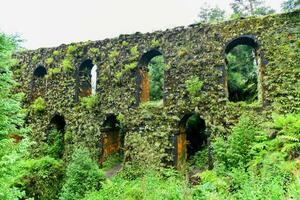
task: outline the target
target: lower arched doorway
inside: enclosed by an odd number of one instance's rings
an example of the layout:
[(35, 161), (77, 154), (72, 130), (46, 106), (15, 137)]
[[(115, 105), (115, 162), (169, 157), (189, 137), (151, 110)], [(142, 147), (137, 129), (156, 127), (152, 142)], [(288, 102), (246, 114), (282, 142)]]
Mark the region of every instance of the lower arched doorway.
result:
[(66, 124), (65, 119), (62, 115), (56, 114), (51, 119), (48, 128), (46, 136), (46, 141), (45, 148), (47, 155), (49, 155), (55, 158), (61, 158), (63, 157), (64, 149), (64, 138), (65, 128)]
[(102, 134), (100, 144), (101, 142), (101, 149), (100, 164), (102, 165), (110, 156), (114, 155), (120, 158), (122, 157), (124, 144), (124, 136), (123, 136), (121, 128), (120, 123), (117, 118), (116, 115), (109, 115), (104, 122), (101, 132)]
[(192, 114), (187, 114), (180, 120), (178, 133), (175, 138), (175, 165), (179, 170), (185, 164), (187, 160), (191, 158), (199, 151), (200, 151), (206, 147), (207, 142), (207, 138), (205, 121), (197, 114), (196, 114), (190, 113)]

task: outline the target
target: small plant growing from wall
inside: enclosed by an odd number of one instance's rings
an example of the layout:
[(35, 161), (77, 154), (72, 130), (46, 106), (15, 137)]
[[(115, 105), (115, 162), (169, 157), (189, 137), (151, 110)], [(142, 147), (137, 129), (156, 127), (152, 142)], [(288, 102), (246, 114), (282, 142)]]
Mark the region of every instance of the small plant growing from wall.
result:
[(38, 114), (43, 113), (45, 110), (46, 105), (45, 101), (42, 97), (38, 97), (33, 103), (30, 107), (30, 109), (33, 113)]
[(55, 128), (51, 128), (47, 136), (46, 142), (44, 146), (44, 152), (46, 152), (46, 154), (54, 158), (61, 158), (63, 154), (64, 148), (63, 133), (59, 130)]
[(46, 59), (45, 63), (49, 65), (53, 63), (54, 61), (55, 60), (51, 57), (50, 57)]
[(98, 95), (93, 95), (89, 96), (80, 98), (80, 101), (81, 105), (87, 109), (91, 109), (94, 108), (97, 104), (99, 99)]
[(194, 76), (189, 79), (185, 81), (186, 88), (190, 95), (194, 96), (197, 95), (202, 88), (203, 86), (203, 81), (200, 80), (199, 77)]
[(154, 48), (158, 48), (160, 45), (160, 41), (155, 39), (151, 40), (151, 47)]
[(98, 48), (90, 48), (88, 51), (88, 55), (92, 56), (95, 55), (99, 54), (100, 52)]
[(65, 58), (62, 62), (62, 67), (63, 71), (68, 72), (68, 71), (72, 71), (74, 68), (72, 65), (72, 61), (70, 57)]
[(59, 56), (60, 55), (60, 51), (56, 50), (55, 51), (54, 50), (52, 54), (54, 55), (52, 56)]

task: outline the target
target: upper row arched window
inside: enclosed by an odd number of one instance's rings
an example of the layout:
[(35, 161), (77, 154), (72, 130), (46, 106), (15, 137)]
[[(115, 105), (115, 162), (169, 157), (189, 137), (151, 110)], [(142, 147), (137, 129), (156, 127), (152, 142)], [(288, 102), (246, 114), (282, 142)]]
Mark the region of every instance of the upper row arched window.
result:
[(229, 100), (233, 102), (237, 102), (244, 101), (250, 103), (256, 100), (262, 100), (261, 87), (261, 79), (263, 71), (262, 67), (263, 68), (259, 51), (259, 45), (254, 36), (250, 36), (246, 35), (234, 39), (227, 44), (225, 48), (225, 56), (226, 74), (225, 89)]
[(137, 87), (138, 97), (137, 101), (140, 102), (154, 101), (158, 101), (163, 99), (164, 77), (164, 67), (165, 65), (163, 56), (161, 52), (155, 49), (152, 49), (141, 56), (141, 57), (138, 64), (138, 68)]
[(41, 64), (37, 66), (33, 73), (34, 77), (41, 78), (43, 78), (47, 73), (47, 72), (46, 68), (42, 65)]
[(80, 65), (78, 74), (79, 90), (79, 96), (83, 97), (96, 94), (97, 78), (97, 73), (98, 67), (96, 64), (95, 65), (91, 59), (88, 59), (84, 61)]

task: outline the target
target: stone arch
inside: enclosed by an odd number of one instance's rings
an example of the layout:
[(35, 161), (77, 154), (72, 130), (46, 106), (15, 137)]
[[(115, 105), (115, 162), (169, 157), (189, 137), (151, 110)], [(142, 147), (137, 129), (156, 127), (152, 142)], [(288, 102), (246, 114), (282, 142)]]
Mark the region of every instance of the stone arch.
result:
[(37, 97), (42, 96), (45, 92), (46, 87), (45, 83), (45, 79), (44, 78), (47, 74), (47, 69), (42, 64), (38, 64), (34, 70), (32, 75), (31, 86), (31, 90), (30, 101), (34, 101)]
[(84, 97), (96, 94), (97, 76), (98, 67), (96, 64), (95, 65), (91, 59), (85, 59), (80, 65), (78, 71), (77, 82), (78, 86), (77, 93), (78, 95), (76, 96)]
[(63, 133), (65, 132), (65, 128), (66, 124), (64, 116), (59, 114), (55, 114), (51, 119), (50, 122), (50, 126), (54, 127), (55, 128)]
[(101, 130), (102, 136), (101, 134), (101, 139), (100, 144), (101, 142), (101, 147), (100, 152), (101, 150), (100, 164), (101, 164), (110, 156), (114, 154), (116, 154), (121, 157), (123, 153), (124, 141), (124, 135), (121, 134), (121, 125), (116, 115), (112, 114), (111, 114), (109, 115), (108, 115), (103, 123)]
[(253, 50), (254, 55), (256, 64), (257, 66), (257, 92), (258, 100), (262, 102), (264, 98), (263, 81), (265, 65), (262, 61), (263, 57), (262, 58), (262, 53), (260, 49), (260, 44), (259, 42), (254, 35), (242, 35), (231, 40), (226, 44), (223, 50), (224, 62), (225, 66), (224, 75), (224, 84), (225, 94), (229, 100), (231, 99), (229, 90), (229, 86), (228, 65), (228, 61), (226, 57), (227, 54), (236, 47), (240, 45), (250, 46)]
[(54, 157), (61, 158), (62, 158), (64, 151), (64, 138), (66, 122), (64, 116), (59, 114), (56, 114), (51, 118), (46, 134), (47, 132), (46, 137), (47, 148), (48, 154), (49, 154)]
[(178, 124), (178, 132), (175, 138), (175, 165), (177, 168), (181, 168), (181, 167), (184, 163), (207, 145), (207, 139), (208, 137), (206, 133), (206, 125), (205, 121), (199, 114), (193, 113), (189, 113), (184, 115), (181, 119)]
[(136, 87), (137, 85), (136, 91), (137, 95), (136, 96), (138, 105), (141, 102), (146, 102), (150, 100), (150, 84), (149, 71), (148, 66), (151, 60), (155, 57), (159, 56), (163, 56), (162, 52), (161, 52), (157, 49), (152, 49), (143, 54), (139, 60), (137, 69), (138, 71), (137, 72)]

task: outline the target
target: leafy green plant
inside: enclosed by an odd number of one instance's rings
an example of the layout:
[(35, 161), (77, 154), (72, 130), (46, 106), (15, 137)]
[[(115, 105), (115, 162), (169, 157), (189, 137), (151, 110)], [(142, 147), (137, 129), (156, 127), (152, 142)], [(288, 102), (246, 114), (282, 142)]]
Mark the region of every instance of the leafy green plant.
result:
[(115, 50), (114, 50), (110, 52), (109, 55), (109, 59), (114, 60), (119, 56), (119, 51)]
[(19, 179), (18, 184), (26, 193), (26, 198), (31, 198), (44, 200), (51, 199), (57, 199), (62, 186), (62, 182), (64, 174), (63, 162), (54, 158), (48, 157), (50, 156), (46, 156), (38, 159), (31, 159), (26, 161), (22, 163), (26, 171), (26, 173)]
[(54, 67), (56, 68), (52, 68), (48, 69), (47, 76), (46, 74), (46, 79), (48, 79), (52, 77), (54, 75), (62, 72), (62, 69), (59, 67)]
[(55, 128), (51, 128), (48, 133), (46, 137), (46, 141), (42, 148), (43, 148), (44, 154), (50, 156), (54, 158), (62, 158), (64, 150), (64, 137), (63, 133)]
[(88, 109), (90, 109), (94, 108), (97, 104), (99, 100), (99, 96), (97, 95), (93, 95), (89, 96), (80, 98), (80, 104), (84, 107)]
[(208, 149), (206, 148), (199, 151), (189, 160), (189, 164), (192, 166), (194, 166), (201, 169), (205, 169), (207, 167), (208, 163)]
[(51, 57), (47, 58), (47, 60), (46, 58), (45, 63), (49, 65), (53, 63), (54, 61), (55, 60)]
[(91, 48), (88, 50), (88, 54), (91, 55), (96, 55), (100, 53), (98, 52), (100, 52), (98, 48)]
[(56, 50), (55, 51), (54, 50), (52, 54), (54, 55), (52, 56), (59, 56), (60, 55), (60, 51)]
[[(144, 171), (145, 175), (144, 175), (133, 180), (124, 179), (122, 176), (117, 176), (111, 181), (104, 183), (102, 189), (98, 191), (93, 192), (87, 195), (84, 199), (87, 200), (108, 200), (131, 199), (141, 200), (152, 199), (187, 199), (191, 198), (190, 191), (187, 187), (187, 184), (182, 177), (181, 177), (175, 172), (170, 176), (165, 176), (164, 173), (160, 173), (152, 171)], [(165, 174), (171, 174), (169, 172)]]
[(135, 57), (138, 56), (139, 52), (138, 54), (138, 47), (136, 46), (132, 47), (130, 50), (131, 56)]
[[(29, 130), (24, 128), (24, 119), (25, 115), (21, 111), (21, 105), (22, 95), (13, 93), (13, 88), (17, 85), (13, 79), (11, 69), (13, 62), (12, 55), (18, 47), (18, 38), (0, 33), (0, 85), (1, 89), (0, 96), (0, 199), (20, 199), (24, 197), (25, 193), (21, 188), (17, 187), (17, 181), (24, 173), (24, 168), (22, 165), (22, 161), (27, 153), (28, 146), (31, 144), (25, 137)], [(23, 140), (17, 142), (15, 139), (9, 138), (13, 135), (19, 137), (24, 136)]]
[(199, 93), (199, 92), (202, 88), (203, 87), (203, 83), (199, 78), (199, 77), (194, 76), (185, 81), (185, 83), (187, 90), (190, 94), (194, 96)]
[(103, 172), (99, 168), (97, 163), (91, 159), (89, 151), (85, 148), (79, 146), (74, 152), (72, 156), (72, 162), (68, 165), (66, 173), (66, 178), (59, 199), (62, 200), (75, 200), (83, 198), (86, 192), (95, 190), (100, 189), (101, 183), (105, 178)]
[(256, 118), (250, 115), (243, 115), (240, 119), (238, 124), (232, 128), (232, 132), (225, 141), (223, 137), (219, 137), (213, 142), (213, 146), (215, 158), (219, 165), (223, 165), (226, 169), (230, 169), (234, 167), (243, 166), (247, 165), (247, 163), (251, 160), (253, 156), (251, 153), (251, 147), (256, 141), (256, 136), (261, 130), (258, 125), (258, 122)]
[(280, 141), (279, 142), (279, 146), (281, 147), (281, 151), (296, 156), (300, 154), (300, 114), (291, 114), (283, 115), (274, 114), (272, 115), (273, 121), (272, 125), (271, 123), (271, 128), (275, 129), (277, 135), (276, 140)]
[(131, 62), (133, 63), (126, 64), (124, 68), (124, 71), (127, 72), (132, 70), (136, 68), (137, 66), (137, 62)]
[(67, 47), (67, 54), (72, 54), (76, 52), (78, 48), (76, 45), (71, 45)]
[(126, 47), (130, 44), (126, 41), (122, 41), (122, 46), (124, 47)]
[(152, 39), (151, 42), (151, 47), (154, 48), (158, 48), (160, 45), (160, 41), (155, 39)]
[(38, 114), (43, 113), (45, 110), (46, 104), (45, 100), (41, 97), (39, 97), (31, 104), (30, 108), (33, 113)]
[(72, 64), (72, 61), (70, 57), (66, 57), (62, 62), (62, 67), (63, 71), (67, 72), (70, 71), (74, 70), (74, 68)]

